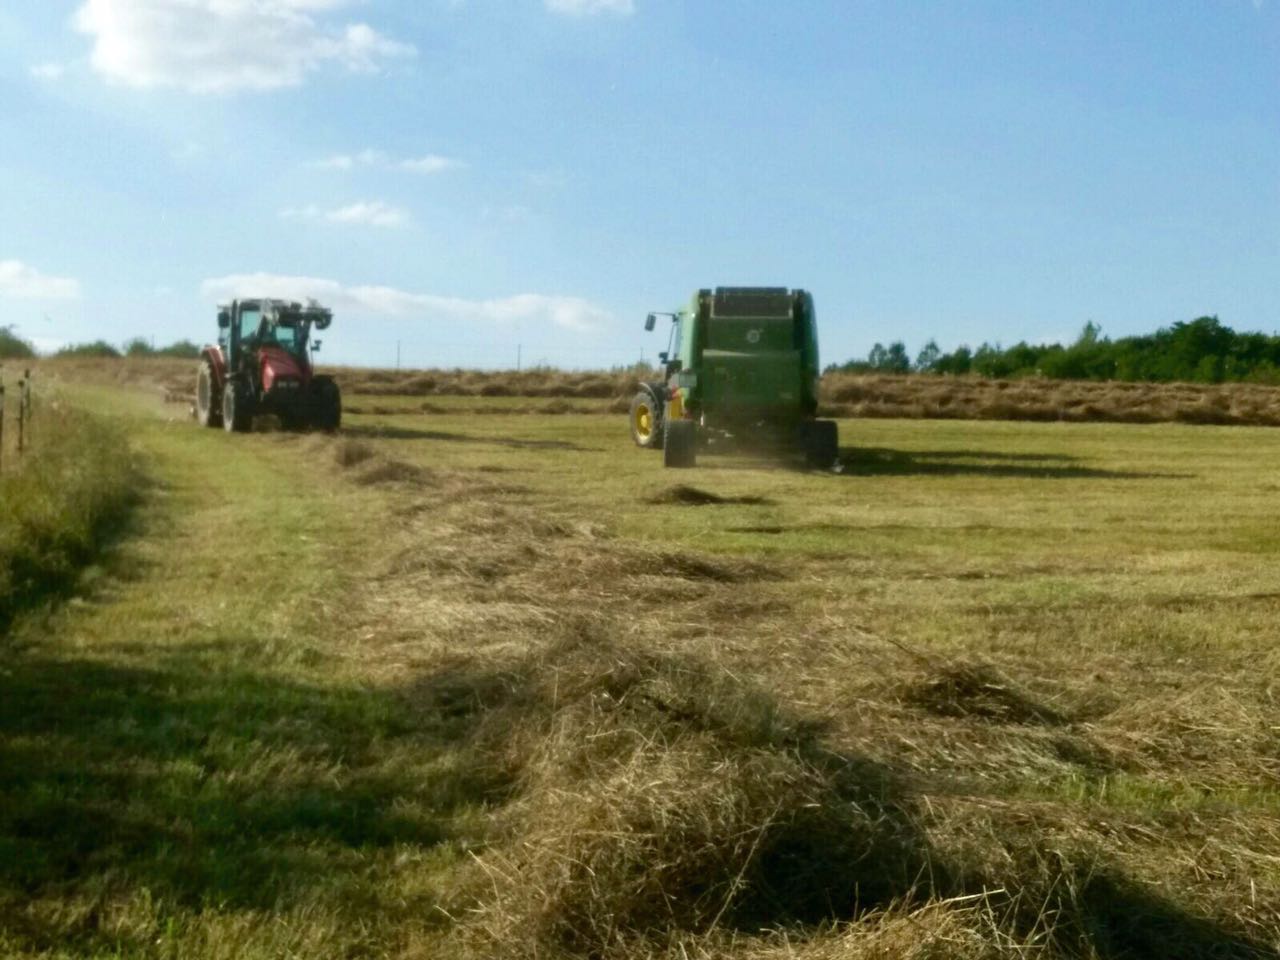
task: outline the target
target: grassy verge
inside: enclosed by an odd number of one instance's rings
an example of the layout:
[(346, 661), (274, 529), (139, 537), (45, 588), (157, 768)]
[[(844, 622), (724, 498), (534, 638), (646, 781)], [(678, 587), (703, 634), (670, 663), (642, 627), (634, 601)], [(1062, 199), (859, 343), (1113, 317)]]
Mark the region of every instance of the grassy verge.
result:
[(9, 624), (17, 613), (65, 592), (73, 584), (81, 567), (92, 558), (104, 539), (122, 520), (136, 493), (137, 474), (125, 436), (118, 427), (54, 400), (37, 404), (30, 427), (27, 454), (20, 460), (12, 450), (8, 450), (0, 483), (0, 630)]

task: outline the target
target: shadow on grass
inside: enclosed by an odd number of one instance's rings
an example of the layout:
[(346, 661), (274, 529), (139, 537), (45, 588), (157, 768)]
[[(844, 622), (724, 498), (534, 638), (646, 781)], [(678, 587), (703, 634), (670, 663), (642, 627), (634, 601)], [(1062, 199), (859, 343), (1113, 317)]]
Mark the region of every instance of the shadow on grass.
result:
[(839, 459), (845, 476), (891, 475), (896, 476), (925, 475), (954, 476), (966, 475), (1039, 479), (1188, 479), (1191, 474), (1108, 470), (1077, 465), (1075, 458), (1057, 455), (1017, 454), (963, 450), (914, 451), (885, 448), (854, 447), (842, 449)]
[[(1047, 838), (1026, 824), (1008, 834), (1008, 856), (991, 858), (982, 850), (941, 854), (921, 828), (921, 785), (882, 762), (825, 746), (822, 725), (788, 716), (771, 697), (690, 658), (644, 655), (589, 643), (579, 652), (569, 644), (504, 670), (466, 659), (421, 678), (405, 694), (425, 714), (465, 722), (480, 733), (471, 746), (510, 759), (530, 755), (510, 748), (538, 728), (549, 738), (532, 775), (512, 774), (525, 790), (524, 803), (554, 814), (527, 822), (498, 860), (521, 868), (494, 888), (494, 897), (526, 940), (543, 938), (575, 955), (594, 955), (592, 938), (602, 927), (658, 941), (706, 931), (710, 913), (698, 904), (719, 906), (711, 922), (746, 933), (851, 920), (888, 905), (958, 897), (985, 899), (1006, 932), (1018, 940), (1049, 942), (1054, 957), (1280, 960), (1275, 950), (1211, 919), (1195, 915), (1119, 869), (1104, 851), (1083, 847), (1067, 858), (1045, 853)], [(647, 776), (649, 762), (659, 768), (692, 744), (714, 763), (690, 767), (683, 780)], [(664, 746), (655, 754), (616, 748), (628, 739)], [(666, 813), (658, 830), (649, 815), (655, 806)], [(552, 855), (521, 860), (549, 843)], [(806, 782), (802, 792), (789, 795), (786, 783)], [(584, 865), (576, 882), (566, 863)], [(571, 825), (582, 821), (593, 829), (576, 833)], [(735, 811), (725, 820), (721, 803)], [(670, 794), (653, 793), (665, 782)]]
[(515, 449), (546, 449), (582, 452), (593, 451), (599, 449), (584, 447), (571, 441), (557, 440), (544, 440), (506, 437), (478, 436), (434, 430), (392, 426), (353, 425), (343, 428), (343, 435), (368, 439), (433, 440), (443, 442), (500, 446)]
[[(147, 891), (168, 909), (210, 906), (277, 910), (315, 896), (369, 899), (367, 855), (392, 846), (431, 848), (452, 838), (459, 813), (500, 795), (504, 786), (448, 759), (455, 732), (446, 720), (424, 729), (393, 694), (316, 686), (212, 669), (207, 656), (186, 656), (143, 667), (0, 649), (0, 928), (42, 950), (66, 946), (68, 939), (102, 940), (90, 917), (55, 930), (3, 904), (38, 898), (95, 898), (105, 891)], [(413, 905), (426, 916), (434, 904)]]

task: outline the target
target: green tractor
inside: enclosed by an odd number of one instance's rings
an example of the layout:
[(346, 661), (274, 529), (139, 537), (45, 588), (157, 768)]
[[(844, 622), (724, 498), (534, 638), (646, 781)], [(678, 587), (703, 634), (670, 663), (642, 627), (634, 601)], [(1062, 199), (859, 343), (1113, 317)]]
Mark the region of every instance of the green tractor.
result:
[(782, 288), (722, 288), (698, 290), (687, 310), (672, 314), (648, 314), (644, 329), (653, 331), (658, 316), (671, 316), (672, 325), (668, 349), (659, 355), (665, 379), (641, 384), (630, 405), (631, 434), (637, 446), (663, 450), (665, 467), (695, 467), (698, 447), (730, 439), (745, 445), (782, 445), (802, 452), (810, 466), (823, 468), (837, 466), (838, 435), (836, 422), (816, 419), (819, 370), (815, 311), (809, 292)]
[(305, 306), (296, 302), (268, 299), (250, 299), (218, 307), (219, 343), (203, 348), (197, 374), (195, 414), (202, 426), (223, 427), (229, 432), (248, 431), (256, 414), (276, 415), (285, 429), (337, 430), (341, 419), (340, 390), (331, 377), (315, 374), (310, 355), (322, 345), (310, 339), (311, 329), (324, 330), (331, 324), (332, 312), (311, 300)]

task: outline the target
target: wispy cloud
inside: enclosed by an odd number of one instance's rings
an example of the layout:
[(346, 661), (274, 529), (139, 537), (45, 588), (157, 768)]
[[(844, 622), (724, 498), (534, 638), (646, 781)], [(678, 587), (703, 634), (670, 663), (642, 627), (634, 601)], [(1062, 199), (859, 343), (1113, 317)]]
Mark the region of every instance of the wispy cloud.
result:
[(0, 260), (0, 296), (24, 299), (65, 300), (77, 299), (80, 295), (80, 283), (77, 279), (47, 275), (19, 260)]
[(29, 75), (36, 79), (46, 81), (55, 81), (63, 77), (66, 71), (66, 64), (50, 61), (34, 65), (29, 68)]
[(548, 10), (556, 13), (573, 16), (588, 16), (606, 13), (621, 15), (631, 15), (634, 11), (634, 0), (545, 0), (545, 4)]
[(410, 292), (386, 286), (345, 286), (334, 280), (310, 277), (257, 273), (233, 275), (205, 280), (201, 287), (202, 296), (211, 301), (223, 301), (239, 297), (278, 297), (299, 300), (313, 297), (337, 311), (363, 315), (375, 315), (448, 323), (512, 325), (538, 323), (578, 331), (594, 330), (607, 325), (612, 318), (607, 310), (580, 297), (525, 293), (500, 298), (477, 300)]
[(364, 22), (338, 23), (323, 15), (349, 4), (347, 0), (86, 0), (77, 10), (72, 21), (77, 30), (93, 38), (91, 65), (109, 81), (138, 88), (171, 87), (198, 93), (216, 93), (243, 90), (267, 90), (300, 85), (310, 73), (332, 64), (354, 72), (375, 72), (389, 61), (416, 55), (415, 47), (386, 37)]
[(418, 174), (429, 175), (441, 173), (450, 170), (462, 168), (464, 164), (456, 159), (433, 153), (429, 153), (420, 157), (396, 159), (382, 151), (373, 149), (366, 149), (357, 153), (332, 155), (316, 162), (314, 166), (324, 169), (346, 171), (364, 167), (386, 169), (397, 169)]
[(410, 172), (428, 175), (435, 174), (458, 168), (462, 166), (460, 161), (447, 157), (435, 154), (427, 154), (420, 157), (401, 160), (398, 165), (402, 169)]
[(281, 210), (280, 217), (287, 219), (330, 222), (329, 223), (362, 225), (391, 228), (404, 226), (411, 222), (411, 217), (407, 211), (381, 201), (362, 201), (328, 210), (315, 205)]

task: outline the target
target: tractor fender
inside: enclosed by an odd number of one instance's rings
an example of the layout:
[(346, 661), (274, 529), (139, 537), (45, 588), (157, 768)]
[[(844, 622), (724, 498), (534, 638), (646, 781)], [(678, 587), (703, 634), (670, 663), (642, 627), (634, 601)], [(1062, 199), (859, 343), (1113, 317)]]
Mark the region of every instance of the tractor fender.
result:
[(226, 368), (221, 348), (217, 346), (205, 346), (201, 352), (202, 359), (208, 359), (211, 365), (214, 377), (214, 386), (220, 390), (226, 381)]
[(666, 383), (658, 381), (640, 382), (637, 389), (650, 395), (655, 403), (655, 410), (659, 412), (664, 411), (669, 395), (669, 388)]

